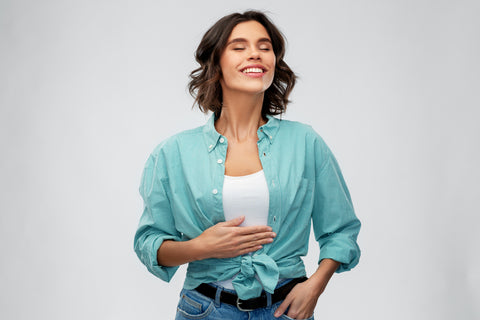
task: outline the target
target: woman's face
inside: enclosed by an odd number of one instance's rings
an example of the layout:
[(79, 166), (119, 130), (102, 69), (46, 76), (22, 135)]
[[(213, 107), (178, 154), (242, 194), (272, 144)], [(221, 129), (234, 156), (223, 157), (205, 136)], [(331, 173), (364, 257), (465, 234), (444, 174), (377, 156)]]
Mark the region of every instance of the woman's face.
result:
[(254, 94), (263, 94), (273, 82), (276, 59), (272, 46), (270, 37), (263, 25), (256, 21), (249, 21), (240, 23), (234, 27), (230, 35), (225, 48), (220, 58), (220, 65), (222, 72), (222, 77), (220, 81), (224, 95), (231, 93), (240, 92)]

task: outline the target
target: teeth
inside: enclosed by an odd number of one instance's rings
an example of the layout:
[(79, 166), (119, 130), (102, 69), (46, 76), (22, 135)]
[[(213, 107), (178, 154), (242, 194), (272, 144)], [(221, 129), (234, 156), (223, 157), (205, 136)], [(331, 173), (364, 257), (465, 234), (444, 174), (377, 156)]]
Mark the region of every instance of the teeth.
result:
[(243, 70), (243, 73), (263, 73), (263, 70), (260, 68), (247, 68)]

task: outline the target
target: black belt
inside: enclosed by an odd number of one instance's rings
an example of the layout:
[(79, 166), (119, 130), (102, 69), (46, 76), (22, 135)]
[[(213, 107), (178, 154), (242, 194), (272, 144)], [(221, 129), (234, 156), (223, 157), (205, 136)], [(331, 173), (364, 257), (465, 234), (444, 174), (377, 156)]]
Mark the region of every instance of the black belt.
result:
[[(267, 295), (264, 290), (259, 297), (246, 300), (239, 299), (237, 295), (223, 290), (220, 294), (220, 302), (229, 304), (235, 306), (242, 311), (251, 311), (255, 309), (260, 308), (267, 307)], [(289, 282), (282, 286), (274, 290), (274, 292), (271, 296), (271, 303), (273, 304), (280, 301), (285, 299), (285, 298), (294, 286), (299, 283), (303, 282), (308, 279), (305, 277), (301, 277), (299, 278), (294, 278)], [(205, 296), (215, 300), (216, 296), (217, 288), (208, 284), (204, 283), (194, 289)]]

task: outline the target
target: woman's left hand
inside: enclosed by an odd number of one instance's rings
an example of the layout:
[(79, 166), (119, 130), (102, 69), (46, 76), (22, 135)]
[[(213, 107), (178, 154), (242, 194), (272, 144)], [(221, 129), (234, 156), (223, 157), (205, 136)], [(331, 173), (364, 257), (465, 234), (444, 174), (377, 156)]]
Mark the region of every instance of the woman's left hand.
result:
[(297, 284), (290, 292), (274, 313), (274, 317), (280, 317), (288, 309), (287, 316), (294, 319), (307, 319), (312, 316), (319, 297), (323, 292), (333, 274), (340, 264), (340, 263), (331, 259), (322, 259), (317, 270), (309, 279), (304, 282)]
[(288, 308), (288, 312), (286, 315), (294, 319), (307, 319), (313, 315), (316, 304), (321, 292), (318, 292), (318, 284), (311, 283), (310, 279), (302, 283), (297, 284), (290, 292), (275, 312), (274, 317), (280, 317)]

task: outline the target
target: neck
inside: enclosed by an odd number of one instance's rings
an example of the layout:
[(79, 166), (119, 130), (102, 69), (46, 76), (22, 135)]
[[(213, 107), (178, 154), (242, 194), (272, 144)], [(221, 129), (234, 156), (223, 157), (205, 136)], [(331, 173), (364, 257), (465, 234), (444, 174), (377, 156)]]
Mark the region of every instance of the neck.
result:
[(221, 116), (215, 121), (215, 126), (218, 132), (226, 137), (231, 142), (241, 142), (253, 139), (256, 141), (258, 140), (257, 132), (258, 128), (266, 122), (262, 117), (261, 113), (264, 95), (263, 93), (258, 95), (234, 94), (224, 95)]

